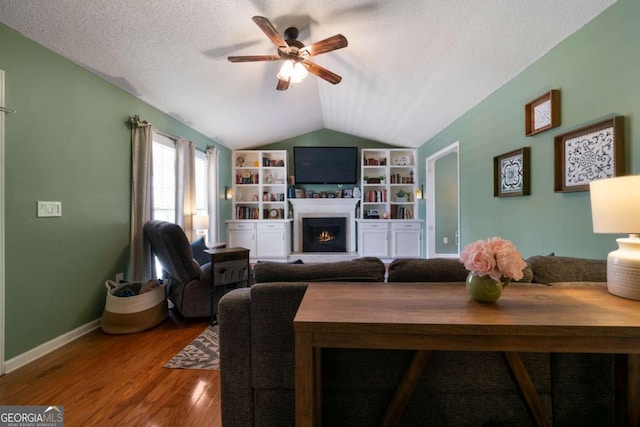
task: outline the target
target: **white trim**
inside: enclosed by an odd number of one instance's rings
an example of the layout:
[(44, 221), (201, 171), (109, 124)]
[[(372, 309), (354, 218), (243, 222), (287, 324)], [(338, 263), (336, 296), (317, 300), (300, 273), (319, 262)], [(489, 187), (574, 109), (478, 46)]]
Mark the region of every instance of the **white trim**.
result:
[[(5, 197), (5, 183), (4, 176), (5, 154), (4, 127), (4, 112), (0, 112), (0, 207), (0, 299), (0, 376), (5, 373), (5, 304), (5, 208), (6, 204)], [(4, 79), (4, 71), (0, 69), (0, 106), (5, 106), (4, 101), (5, 86)]]
[(88, 333), (100, 327), (100, 318), (79, 327), (60, 336), (42, 344), (5, 362), (6, 373), (11, 372), (28, 364), (75, 340)]
[[(444, 258), (454, 258), (458, 257), (460, 250), (459, 244), (460, 222), (460, 178), (459, 141), (456, 142), (442, 149), (428, 157), (425, 161), (426, 169), (426, 183), (425, 187), (426, 191), (426, 224), (425, 229), (427, 245), (427, 249), (426, 258), (433, 258), (437, 257)], [(458, 253), (454, 254), (440, 254), (435, 251), (435, 235), (434, 231), (435, 223), (435, 209), (433, 201), (435, 200), (435, 161), (454, 152), (458, 154), (457, 159), (458, 199), (458, 217), (457, 221), (458, 235), (456, 240), (458, 241)]]

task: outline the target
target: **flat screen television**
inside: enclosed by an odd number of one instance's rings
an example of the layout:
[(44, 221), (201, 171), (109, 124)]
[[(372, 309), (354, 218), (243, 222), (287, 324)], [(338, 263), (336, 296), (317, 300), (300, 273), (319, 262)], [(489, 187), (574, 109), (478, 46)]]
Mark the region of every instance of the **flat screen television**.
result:
[(296, 184), (357, 184), (358, 160), (358, 147), (314, 147), (296, 146), (294, 149), (294, 172)]

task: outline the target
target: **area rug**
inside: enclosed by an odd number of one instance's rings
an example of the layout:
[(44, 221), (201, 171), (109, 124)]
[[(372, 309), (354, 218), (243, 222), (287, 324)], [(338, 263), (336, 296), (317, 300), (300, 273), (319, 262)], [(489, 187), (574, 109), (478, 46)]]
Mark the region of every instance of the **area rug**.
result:
[(213, 326), (209, 326), (191, 343), (164, 365), (165, 368), (188, 369), (219, 370), (219, 352), (218, 325)]

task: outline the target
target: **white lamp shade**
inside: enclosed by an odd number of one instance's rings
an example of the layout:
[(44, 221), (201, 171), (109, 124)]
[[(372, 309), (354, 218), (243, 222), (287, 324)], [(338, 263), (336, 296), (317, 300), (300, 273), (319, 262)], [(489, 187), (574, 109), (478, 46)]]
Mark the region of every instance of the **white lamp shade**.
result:
[(280, 80), (284, 80), (287, 81), (291, 78), (294, 68), (294, 64), (292, 60), (285, 60), (280, 69), (277, 75), (277, 76)]
[(209, 224), (209, 216), (207, 215), (193, 215), (193, 229), (196, 230), (204, 230), (208, 228)]
[(598, 180), (590, 182), (590, 191), (593, 227), (594, 233), (624, 233), (633, 234), (640, 233), (640, 175), (631, 175)]

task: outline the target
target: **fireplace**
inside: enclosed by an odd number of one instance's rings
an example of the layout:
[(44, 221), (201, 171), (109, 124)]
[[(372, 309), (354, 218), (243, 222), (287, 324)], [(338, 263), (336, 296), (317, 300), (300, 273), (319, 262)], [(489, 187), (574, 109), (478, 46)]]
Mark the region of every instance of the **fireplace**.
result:
[[(356, 235), (355, 216), (356, 206), (360, 199), (354, 198), (294, 198), (288, 200), (293, 208), (293, 242), (292, 253), (303, 253), (303, 220), (306, 218), (344, 218), (346, 222), (345, 234), (347, 254), (357, 254), (356, 249)], [(345, 252), (333, 252), (337, 255)], [(331, 254), (329, 251), (324, 254)]]
[(303, 219), (303, 230), (302, 234), (303, 252), (347, 252), (347, 219), (344, 217), (308, 217)]

